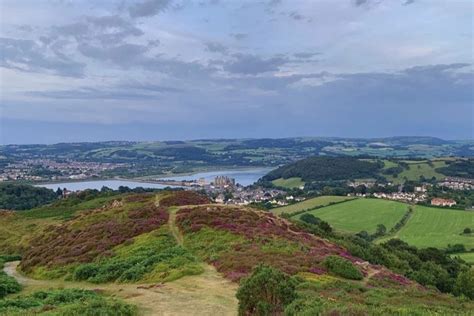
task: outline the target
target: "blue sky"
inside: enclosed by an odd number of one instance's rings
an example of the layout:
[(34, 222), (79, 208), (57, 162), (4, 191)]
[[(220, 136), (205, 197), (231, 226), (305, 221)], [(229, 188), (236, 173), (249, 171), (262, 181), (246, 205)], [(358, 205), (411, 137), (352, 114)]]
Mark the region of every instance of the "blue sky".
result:
[(428, 135), (451, 139), (473, 139), (473, 2), (469, 0), (444, 1), (440, 0), (265, 0), (257, 1), (191, 0), (42, 1), (3, 0), (0, 4), (0, 81), (1, 85), (0, 120), (0, 143), (50, 143), (66, 141), (194, 139), (198, 138), (324, 136), (375, 137), (401, 135)]

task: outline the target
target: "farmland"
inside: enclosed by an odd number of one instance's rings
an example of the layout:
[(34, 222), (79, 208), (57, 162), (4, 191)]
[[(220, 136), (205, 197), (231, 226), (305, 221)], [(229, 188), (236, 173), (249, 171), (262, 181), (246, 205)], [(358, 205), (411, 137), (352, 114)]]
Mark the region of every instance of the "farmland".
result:
[(297, 188), (301, 186), (304, 186), (305, 183), (298, 177), (293, 177), (286, 179), (280, 178), (272, 181), (273, 184), (278, 187), (289, 188)]
[(279, 214), (286, 213), (290, 214), (301, 211), (306, 210), (310, 210), (319, 207), (328, 205), (334, 203), (345, 201), (352, 199), (353, 198), (342, 196), (322, 196), (318, 197), (312, 198), (301, 202), (286, 206), (272, 209), (271, 211), (275, 214)]
[[(356, 233), (362, 231), (366, 231), (370, 233), (374, 233), (378, 224), (383, 224), (388, 230), (394, 226), (403, 216), (407, 211), (409, 207), (405, 204), (391, 201), (370, 199), (358, 199), (329, 206), (307, 212), (326, 221), (337, 230), (347, 232)], [(298, 219), (301, 215), (297, 215)]]
[(472, 264), (473, 266), (472, 268), (474, 269), (474, 252), (468, 252), (470, 253), (465, 253), (457, 254), (453, 255), (453, 257), (457, 257), (458, 256), (465, 261)]
[(421, 247), (430, 247), (445, 248), (450, 244), (464, 244), (469, 249), (474, 248), (474, 237), (461, 234), (464, 228), (469, 227), (474, 227), (474, 213), (466, 211), (441, 209), (422, 206), (415, 206), (413, 214), (405, 226), (394, 236), (403, 240), (414, 246)]
[[(429, 162), (427, 161), (406, 161), (407, 165), (408, 163), (407, 169), (405, 169), (395, 177), (391, 176), (386, 176), (387, 180), (391, 181), (398, 184), (402, 183), (406, 180), (416, 181), (423, 177), (427, 179), (431, 179), (433, 177), (437, 179), (441, 179), (446, 176), (435, 170), (439, 168), (447, 166), (445, 160), (433, 160)], [(384, 161), (385, 167), (390, 166), (389, 168), (395, 164), (391, 161)]]

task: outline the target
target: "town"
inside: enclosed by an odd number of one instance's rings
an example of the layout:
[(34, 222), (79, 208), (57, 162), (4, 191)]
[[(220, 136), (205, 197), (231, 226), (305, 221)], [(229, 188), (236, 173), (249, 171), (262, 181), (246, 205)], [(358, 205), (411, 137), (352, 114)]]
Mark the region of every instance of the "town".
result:
[(33, 181), (37, 182), (46, 181), (77, 180), (85, 180), (100, 177), (104, 171), (108, 171), (120, 168), (126, 168), (130, 165), (126, 163), (92, 162), (72, 160), (55, 160), (54, 159), (25, 159), (18, 162), (10, 163), (0, 169), (0, 182), (5, 181)]

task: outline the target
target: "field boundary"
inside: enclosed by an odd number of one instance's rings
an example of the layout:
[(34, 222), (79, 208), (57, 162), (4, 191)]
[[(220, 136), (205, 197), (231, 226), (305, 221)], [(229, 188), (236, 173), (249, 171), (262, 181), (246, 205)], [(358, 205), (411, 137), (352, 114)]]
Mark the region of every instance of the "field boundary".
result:
[(285, 217), (287, 216), (290, 218), (292, 218), (308, 212), (323, 208), (330, 206), (331, 206), (344, 203), (356, 200), (357, 198), (351, 198), (353, 199), (349, 199), (341, 201), (336, 202), (332, 202), (326, 205), (320, 205), (315, 207), (302, 210), (291, 213), (286, 213), (284, 212), (280, 214), (281, 217)]
[(411, 217), (414, 212), (414, 207), (413, 209), (412, 205), (407, 204), (408, 208), (407, 212), (403, 215), (401, 219), (393, 226), (387, 234), (380, 236), (380, 239), (385, 238), (397, 237), (397, 233), (407, 224)]

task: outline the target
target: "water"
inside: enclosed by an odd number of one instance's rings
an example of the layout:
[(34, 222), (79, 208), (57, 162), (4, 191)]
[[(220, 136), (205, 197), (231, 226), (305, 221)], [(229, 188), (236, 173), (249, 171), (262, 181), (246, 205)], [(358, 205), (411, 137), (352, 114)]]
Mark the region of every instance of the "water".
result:
[(132, 189), (138, 187), (149, 188), (153, 188), (162, 189), (168, 186), (160, 184), (152, 183), (148, 183), (135, 181), (117, 180), (98, 180), (96, 181), (84, 181), (70, 182), (66, 182), (47, 184), (40, 184), (35, 186), (43, 187), (55, 190), (59, 187), (60, 188), (66, 188), (71, 191), (78, 191), (88, 189), (95, 189), (100, 190), (104, 186), (116, 190), (121, 186), (126, 186)]
[[(59, 187), (74, 191), (89, 189), (95, 189), (99, 190), (104, 186), (108, 187), (115, 190), (120, 186), (126, 186), (133, 189), (137, 187), (162, 189), (170, 186), (155, 183), (143, 182), (128, 180), (98, 180), (96, 181), (88, 181), (66, 182), (47, 184), (39, 184), (38, 187), (44, 187), (55, 190)], [(182, 181), (183, 180), (196, 180), (200, 178), (204, 178), (208, 184), (217, 176), (227, 176), (235, 179), (237, 184), (238, 183), (244, 186), (252, 184), (272, 169), (270, 168), (257, 168), (259, 169), (236, 170), (229, 170), (202, 172), (193, 174), (162, 178), (162, 179)]]
[(200, 178), (204, 178), (208, 184), (217, 176), (226, 176), (235, 179), (236, 183), (246, 186), (250, 185), (257, 181), (260, 178), (272, 170), (272, 168), (257, 168), (259, 169), (235, 170), (229, 170), (215, 171), (195, 173), (196, 174), (170, 177), (163, 178), (163, 179), (180, 181), (183, 180), (197, 180)]

